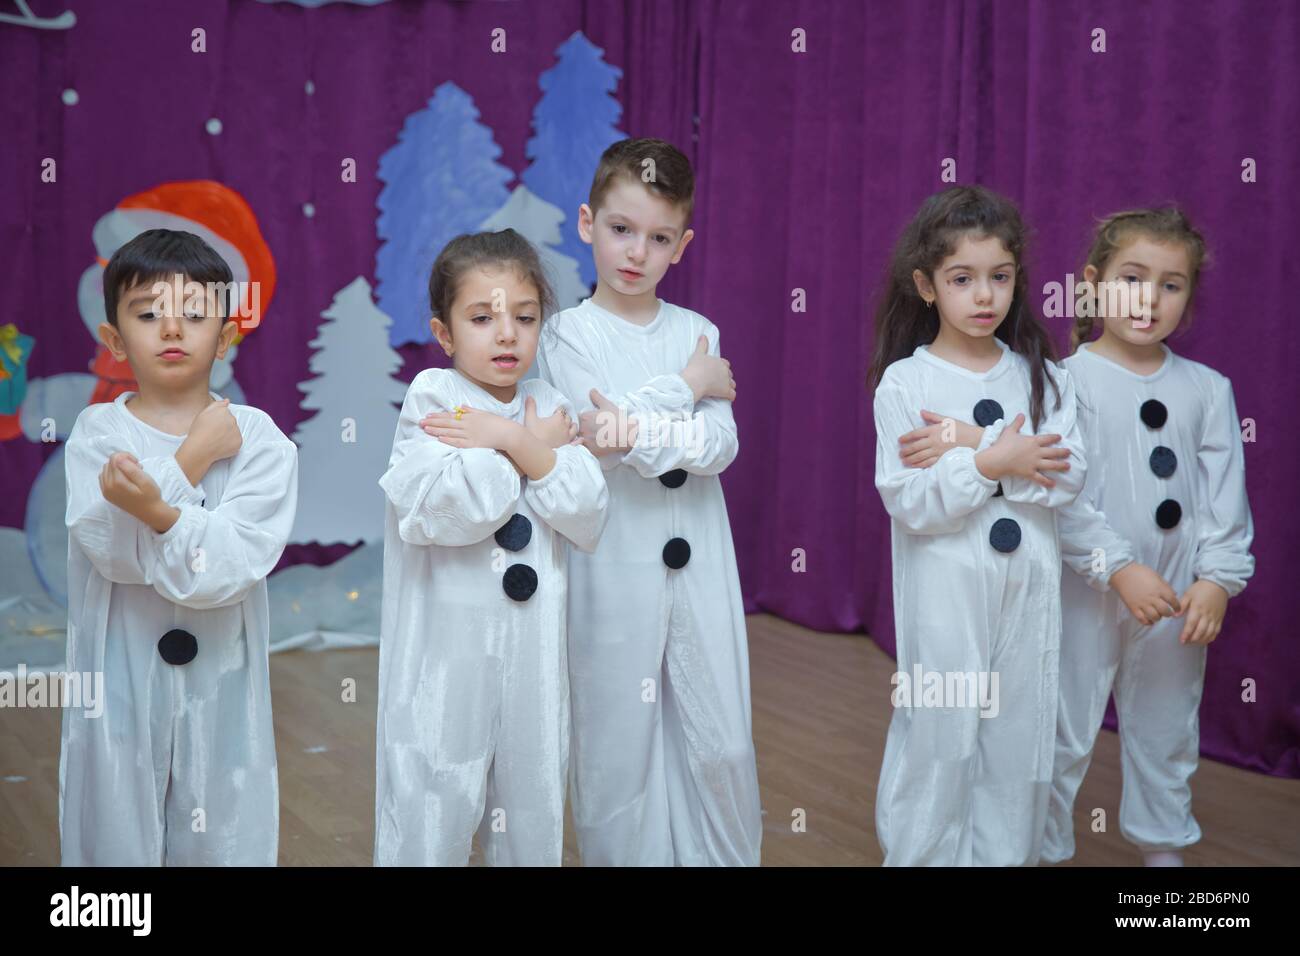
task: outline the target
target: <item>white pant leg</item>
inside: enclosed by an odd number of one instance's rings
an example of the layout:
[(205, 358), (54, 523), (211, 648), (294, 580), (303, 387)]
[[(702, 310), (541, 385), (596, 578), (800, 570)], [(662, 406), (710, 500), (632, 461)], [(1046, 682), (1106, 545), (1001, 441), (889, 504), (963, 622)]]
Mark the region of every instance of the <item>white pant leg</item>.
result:
[(599, 614), (593, 604), (570, 617), (569, 656), (573, 730), (571, 778), (572, 808), (583, 866), (671, 866), (673, 858), (665, 777), (662, 721), (664, 634), (658, 616)]
[(1075, 851), (1073, 811), (1077, 795), (1089, 766), (1120, 661), (1121, 647), (1138, 625), (1114, 592), (1101, 593), (1090, 587), (1081, 576), (1068, 569), (1062, 569), (1062, 607), (1063, 623), (1060, 654), (1060, 680), (1052, 790), (1041, 859), (1052, 864), (1072, 858)]
[[(978, 707), (922, 707), (922, 688), (909, 685), (914, 707), (896, 706), (888, 730), (876, 801), (876, 827), (886, 866), (970, 865), (972, 858), (972, 807), (980, 722)], [(903, 680), (911, 682), (917, 666), (925, 672), (986, 670), (984, 620), (950, 619), (946, 602), (936, 601), (916, 606), (914, 627), (897, 635), (898, 671)]]
[(1202, 833), (1192, 814), (1190, 780), (1198, 765), (1199, 715), (1207, 647), (1179, 644), (1184, 618), (1165, 618), (1125, 643), (1116, 681), (1116, 697), (1122, 750), (1123, 792), (1120, 808), (1120, 830), (1125, 838), (1145, 851), (1178, 849), (1198, 842)]
[(751, 723), (747, 637), (743, 614), (729, 602), (694, 594), (684, 576), (669, 574), (671, 606), (665, 659), (663, 693), (663, 741), (674, 860), (677, 865), (759, 866), (761, 852), (762, 818)]
[(103, 713), (91, 719), (80, 709), (65, 709), (63, 717), (64, 732), (60, 757), (60, 810), (61, 866), (160, 866), (164, 863), (166, 827), (164, 809), (172, 757), (173, 733), (173, 686), (170, 666), (160, 661), (155, 641), (112, 638), (105, 643)]
[(506, 669), (501, 705), (500, 731), (492, 767), (488, 775), (485, 810), (478, 834), (489, 866), (561, 866), (563, 853), (564, 813), (570, 739), (569, 688), (563, 628), (555, 627), (542, 632), (521, 634), (511, 651), (511, 663)]
[[(1054, 742), (1057, 721), (1060, 621), (1058, 565), (1028, 560), (995, 565), (1002, 573), (1000, 610), (991, 625), (989, 708), (978, 720), (978, 758), (973, 779), (971, 864), (977, 866), (1029, 866), (1038, 864), (1046, 822), (1051, 786)], [(994, 675), (998, 692), (992, 696)]]
[(449, 657), (430, 652), (415, 670), (394, 675), (379, 709), (382, 727), (377, 806), (375, 866), (463, 866), (468, 863), (474, 834), (484, 814), (488, 773), (496, 750), (499, 731), (502, 664), (500, 654), (470, 654), (467, 650)]
[(279, 795), (267, 658), (251, 653), (242, 633), (227, 638), (207, 635), (200, 642), (198, 655), (189, 663), (171, 668), (176, 700), (170, 783), (166, 797), (166, 866), (276, 866), (278, 846)]

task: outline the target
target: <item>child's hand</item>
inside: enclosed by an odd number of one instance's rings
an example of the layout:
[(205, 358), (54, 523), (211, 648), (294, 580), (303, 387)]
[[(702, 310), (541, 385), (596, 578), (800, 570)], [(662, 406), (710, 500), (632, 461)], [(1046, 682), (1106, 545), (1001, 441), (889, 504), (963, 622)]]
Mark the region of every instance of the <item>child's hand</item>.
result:
[(1044, 473), (1069, 470), (1068, 448), (1054, 447), (1062, 438), (1060, 434), (1023, 435), (1018, 432), (1025, 419), (1023, 413), (1018, 413), (1013, 422), (1005, 427), (998, 439), (992, 445), (976, 455), (975, 459), (978, 470), (989, 479), (998, 480), (1010, 476), (1025, 478), (1047, 488), (1053, 488), (1056, 483)]
[(505, 451), (516, 431), (523, 426), (488, 411), (475, 409), (467, 405), (461, 405), (458, 419), (455, 411), (431, 413), (420, 420), (420, 427), (428, 434), (451, 446), (458, 448), (485, 448)]
[(126, 452), (115, 452), (107, 461), (100, 473), (99, 482), (105, 500), (141, 520), (149, 524), (152, 512), (161, 501), (161, 493), (158, 486), (141, 467), (134, 456)]
[(708, 354), (708, 342), (706, 337), (701, 335), (698, 340), (696, 349), (685, 367), (680, 374), (692, 389), (697, 402), (706, 397), (714, 397), (734, 402), (736, 395), (736, 384), (732, 375), (729, 361)]
[(632, 448), (635, 442), (639, 426), (636, 418), (629, 415), (624, 423), (620, 421), (621, 409), (596, 389), (591, 389), (589, 396), (595, 408), (580, 414), (579, 441), (598, 457), (614, 454), (623, 454)]
[[(926, 468), (932, 466), (944, 453), (955, 447), (978, 448), (983, 432), (982, 428), (957, 419), (947, 418), (923, 409), (921, 415), (928, 425), (900, 436), (900, 457), (907, 467)], [(946, 433), (952, 440), (944, 441)]]
[(222, 399), (208, 405), (195, 418), (183, 444), (191, 443), (204, 452), (204, 456), (208, 461), (213, 462), (234, 456), (242, 446), (242, 436), (235, 417), (229, 410), (229, 399)]
[(1184, 593), (1181, 600), (1181, 613), (1186, 613), (1186, 624), (1180, 636), (1180, 644), (1207, 645), (1216, 639), (1221, 629), (1229, 596), (1221, 586), (1206, 580), (1197, 580)]
[(525, 402), (525, 429), (547, 447), (554, 449), (570, 443), (578, 436), (578, 425), (570, 420), (566, 409), (562, 405), (548, 418), (541, 418), (538, 414), (534, 400), (530, 395)]
[(1135, 562), (1115, 571), (1109, 579), (1110, 586), (1114, 589), (1130, 612), (1143, 625), (1152, 625), (1162, 617), (1174, 617), (1181, 613), (1179, 599), (1175, 591), (1162, 576), (1149, 567)]

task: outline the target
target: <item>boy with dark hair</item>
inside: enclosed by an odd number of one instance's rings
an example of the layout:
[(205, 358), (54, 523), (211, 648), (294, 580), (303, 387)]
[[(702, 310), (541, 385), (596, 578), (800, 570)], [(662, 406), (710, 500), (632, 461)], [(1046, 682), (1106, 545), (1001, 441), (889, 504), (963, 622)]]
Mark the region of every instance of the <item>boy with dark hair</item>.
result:
[(103, 273), (107, 321), (98, 332), (115, 359), (128, 362), (140, 389), (81, 411), (66, 446), (69, 608), (67, 669), (104, 674), (103, 715), (64, 709), (60, 763), (60, 827), (63, 865), (275, 865), (278, 839), (278, 788), (268, 673), (269, 613), (265, 580), (287, 543), (296, 508), (297, 450), (263, 411), (217, 398), (208, 390), (212, 364), (226, 353), (239, 327), (229, 316), (230, 268), (210, 246), (194, 234), (153, 228), (117, 250)]

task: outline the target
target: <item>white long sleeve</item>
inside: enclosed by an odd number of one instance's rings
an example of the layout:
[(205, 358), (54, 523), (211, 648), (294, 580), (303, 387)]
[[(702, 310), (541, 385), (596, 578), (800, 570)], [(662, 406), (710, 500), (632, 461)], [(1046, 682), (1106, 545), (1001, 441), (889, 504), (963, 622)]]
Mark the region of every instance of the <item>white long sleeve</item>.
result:
[[(1109, 591), (1109, 580), (1115, 572), (1137, 560), (1134, 545), (1114, 529), (1097, 505), (1097, 486), (1102, 476), (1101, 469), (1094, 467), (1089, 472), (1077, 497), (1058, 510), (1058, 531), (1063, 562), (1073, 571), (1083, 577), (1092, 588), (1102, 592)], [(1094, 439), (1098, 425), (1097, 418), (1082, 389), (1076, 389), (1080, 438), (1085, 448), (1095, 447)]]
[[(230, 472), (219, 504), (211, 511), (202, 506), (202, 493), (190, 487), (190, 500), (178, 505), (180, 516), (167, 532), (142, 534), (140, 556), (148, 582), (163, 598), (193, 609), (218, 608), (240, 603), (251, 589), (273, 570), (287, 544), (296, 510), (298, 457), (296, 445), (284, 438), (269, 441), (252, 438), (230, 462)], [(177, 473), (182, 484), (189, 485), (174, 458), (167, 462), (150, 462), (151, 474), (172, 472), (169, 483), (175, 484)]]
[(496, 450), (479, 448), (458, 449), (425, 433), (418, 424), (426, 414), (453, 410), (459, 400), (439, 386), (439, 378), (426, 369), (412, 383), (403, 404), (389, 465), (379, 482), (396, 513), (400, 538), (409, 544), (462, 546), (475, 543), (493, 534), (508, 519), (521, 490), (520, 477), (507, 457)]
[(1213, 381), (1211, 401), (1205, 417), (1204, 433), (1197, 454), (1200, 512), (1198, 516), (1199, 537), (1194, 567), (1194, 576), (1220, 585), (1233, 597), (1243, 590), (1254, 569), (1254, 559), (1250, 552), (1253, 535), (1253, 522), (1246, 494), (1243, 445), (1231, 381), (1218, 375)]
[(960, 530), (969, 514), (986, 504), (996, 489), (998, 483), (981, 474), (975, 466), (973, 449), (960, 447), (949, 450), (931, 467), (923, 469), (905, 466), (899, 455), (899, 437), (924, 424), (919, 415), (922, 402), (910, 398), (904, 390), (890, 381), (888, 374), (875, 393), (873, 409), (877, 438), (875, 483), (889, 514), (909, 532), (915, 534), (945, 534)]
[[(124, 441), (88, 433), (85, 414), (79, 416), (65, 445), (65, 472), (67, 492), (65, 519), (71, 542), (81, 549), (99, 574), (111, 582), (121, 584), (147, 584), (146, 570), (141, 562), (139, 542), (144, 531), (153, 532), (132, 515), (105, 500), (99, 485), (99, 475), (112, 454), (122, 450), (137, 455)], [(181, 500), (168, 495), (172, 489), (163, 488), (163, 496), (172, 506), (179, 506)]]
[(586, 448), (576, 445), (566, 445), (555, 449), (556, 460), (553, 468), (541, 479), (526, 481), (524, 491), (525, 500), (546, 523), (583, 551), (591, 552), (595, 550), (607, 518), (609, 498), (606, 481), (598, 461)]
[[(637, 388), (609, 394), (607, 380), (595, 367), (595, 363), (570, 340), (551, 343), (564, 354), (547, 356), (545, 348), (538, 351), (539, 373), (573, 401), (579, 413), (594, 407), (587, 396), (594, 387), (621, 409), (624, 415), (638, 421), (638, 435), (632, 448), (622, 456), (602, 455), (600, 464), (606, 469), (626, 464), (644, 477), (655, 477), (678, 468), (697, 475), (718, 475), (729, 466), (739, 452), (738, 435), (730, 401), (710, 398), (696, 402), (693, 391), (679, 373), (656, 375)], [(706, 331), (710, 355), (720, 356), (720, 335), (711, 324)]]
[[(1075, 500), (1085, 483), (1087, 468), (1086, 456), (1077, 421), (1077, 401), (1073, 380), (1065, 369), (1053, 367), (1052, 372), (1060, 391), (1060, 404), (1055, 406), (1055, 396), (1050, 384), (1045, 382), (1044, 395), (1044, 417), (1036, 434), (1061, 434), (1060, 446), (1069, 449), (1069, 471), (1049, 473), (1055, 487), (1048, 488), (1029, 479), (1017, 476), (1007, 476), (1001, 479), (1004, 494), (1008, 500), (1050, 508), (1060, 508)], [(1009, 423), (1002, 419), (987, 428), (981, 442), (981, 450), (994, 443)], [(1029, 421), (1027, 416), (1020, 433), (1028, 434)]]

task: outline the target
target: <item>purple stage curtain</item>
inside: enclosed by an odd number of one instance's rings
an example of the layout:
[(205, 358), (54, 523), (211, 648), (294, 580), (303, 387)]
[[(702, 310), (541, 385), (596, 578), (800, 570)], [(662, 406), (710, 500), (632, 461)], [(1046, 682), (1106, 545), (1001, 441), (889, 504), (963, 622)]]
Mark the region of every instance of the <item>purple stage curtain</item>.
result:
[[(888, 520), (873, 485), (875, 439), (865, 377), (872, 339), (871, 310), (894, 238), (924, 197), (942, 187), (941, 162), (955, 159), (957, 183), (983, 183), (1018, 200), (1035, 234), (1028, 265), (1033, 290), (1079, 271), (1094, 218), (1125, 207), (1178, 201), (1206, 234), (1215, 260), (1198, 294), (1196, 322), (1171, 347), (1232, 377), (1241, 416), (1255, 420), (1258, 440), (1245, 448), (1259, 568), (1211, 649), (1201, 723), (1204, 754), (1275, 775), (1300, 776), (1300, 649), (1290, 629), (1298, 607), (1288, 580), (1300, 565), (1297, 446), (1288, 428), (1300, 356), (1286, 316), (1297, 268), (1288, 264), (1300, 179), (1300, 7), (1291, 3), (1107, 0), (1086, 4), (923, 0), (912, 2), (606, 2), (330, 4), (319, 9), (241, 0), (97, 2), (31, 0), (40, 16), (74, 8), (79, 24), (67, 33), (0, 25), (5, 150), (0, 150), (0, 260), (10, 320), (37, 339), (29, 376), (85, 370), (95, 351), (77, 316), (76, 282), (93, 257), (90, 227), (123, 197), (168, 180), (215, 178), (238, 190), (255, 210), (277, 263), (278, 287), (266, 321), (241, 347), (237, 374), (250, 402), (267, 410), (287, 434), (306, 416), (296, 384), (308, 377), (309, 343), (334, 292), (359, 274), (375, 282), (377, 166), (408, 116), (449, 79), (469, 93), (502, 148), (500, 162), (522, 173), (539, 73), (554, 65), (554, 49), (579, 29), (621, 70), (622, 131), (673, 140), (697, 162), (696, 239), (660, 293), (715, 320), (739, 384), (740, 457), (724, 477), (747, 605), (822, 630), (867, 631), (893, 653)], [(0, 443), (0, 525), (22, 527), (27, 491), (50, 449), (21, 438)], [(436, 347), (406, 346), (403, 379), (442, 359)], [(330, 561), (348, 549), (296, 546), (285, 561)], [(40, 182), (41, 158), (59, 159), (59, 185)], [(343, 156), (357, 159), (358, 183), (339, 182)], [(190, 30), (205, 27), (209, 53), (190, 52)], [(508, 53), (491, 52), (491, 30), (507, 29)], [(1067, 343), (1068, 319), (1048, 321), (1059, 347)], [(1257, 703), (1241, 702), (1243, 680), (1257, 683)], [(1244, 159), (1257, 162), (1258, 182), (1242, 182)], [(1092, 53), (1093, 30), (1105, 30), (1106, 53)], [(807, 311), (791, 311), (795, 289), (805, 290)], [(792, 52), (794, 30), (805, 33), (807, 53)], [(209, 116), (223, 120), (220, 137), (203, 130)], [(806, 572), (792, 570), (796, 548), (806, 556)], [(75, 107), (59, 101), (69, 87), (80, 95)]]
[[(1031, 290), (1079, 272), (1095, 218), (1123, 208), (1177, 201), (1207, 235), (1214, 261), (1198, 292), (1195, 322), (1170, 345), (1233, 379), (1240, 414), (1257, 422), (1257, 442), (1245, 446), (1258, 569), (1247, 590), (1230, 604), (1223, 632), (1210, 650), (1201, 722), (1202, 750), (1208, 756), (1277, 775), (1300, 776), (1300, 647), (1292, 636), (1300, 518), (1293, 503), (1300, 472), (1297, 444), (1283, 414), (1299, 394), (1294, 371), (1300, 358), (1287, 304), (1298, 269), (1286, 266), (1297, 217), (1300, 149), (1291, 130), (1300, 116), (1300, 12), (1294, 3), (1002, 3), (953, 1), (898, 4), (798, 3), (776, 16), (763, 4), (715, 4), (702, 20), (700, 161), (704, 176), (690, 303), (720, 321), (724, 350), (737, 369), (741, 454), (725, 478), (746, 595), (752, 606), (821, 630), (867, 630), (887, 652), (894, 648), (888, 519), (873, 485), (875, 436), (865, 377), (872, 341), (871, 314), (892, 243), (924, 197), (940, 188), (940, 161), (955, 158), (958, 183), (983, 183), (1016, 199), (1035, 235), (1028, 263)], [(1069, 319), (1048, 320), (1059, 349), (1068, 346)], [(808, 54), (789, 54), (791, 29), (807, 30)], [(794, 288), (807, 289), (807, 313), (790, 311)], [(1258, 183), (1242, 183), (1242, 160), (1258, 162)], [(1089, 50), (1094, 28), (1106, 30), (1106, 54)], [(807, 553), (807, 572), (792, 572), (792, 550)], [(1257, 684), (1257, 703), (1241, 701), (1245, 679)], [(945, 601), (945, 582), (934, 581), (934, 601)]]

